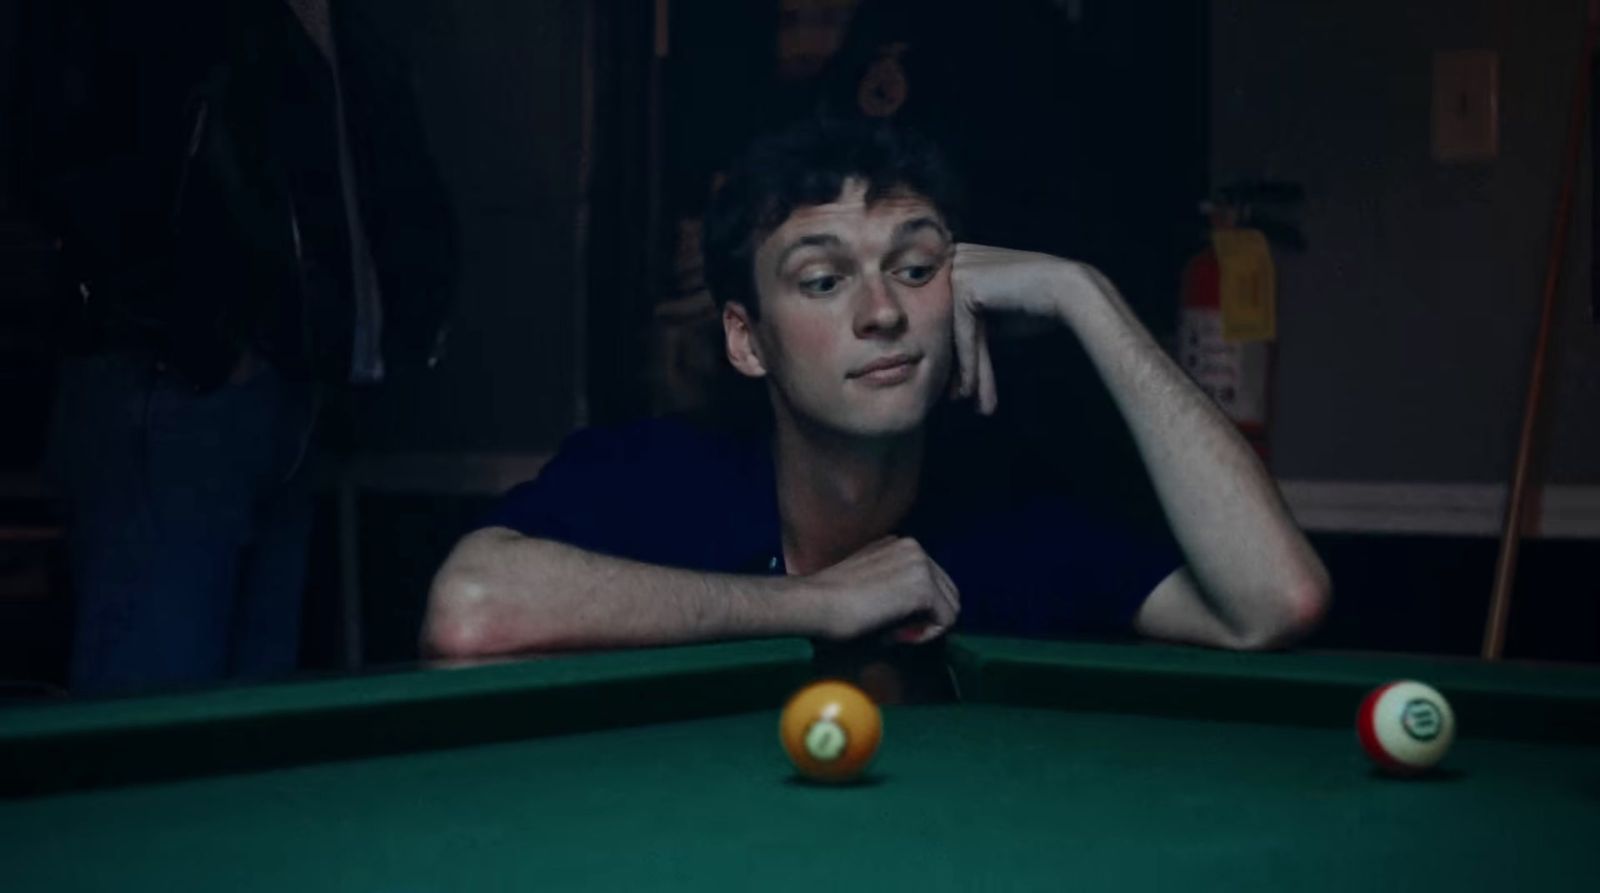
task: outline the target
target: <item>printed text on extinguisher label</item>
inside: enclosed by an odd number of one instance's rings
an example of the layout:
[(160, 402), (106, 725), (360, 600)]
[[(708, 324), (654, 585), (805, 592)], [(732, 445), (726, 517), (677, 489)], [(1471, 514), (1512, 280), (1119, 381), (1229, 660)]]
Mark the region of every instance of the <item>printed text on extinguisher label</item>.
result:
[(1224, 341), (1222, 315), (1217, 308), (1185, 308), (1180, 312), (1179, 331), (1179, 361), (1184, 369), (1203, 391), (1213, 398), (1228, 417), (1236, 422), (1251, 424), (1265, 424), (1268, 362), (1268, 343), (1259, 341), (1240, 343)]

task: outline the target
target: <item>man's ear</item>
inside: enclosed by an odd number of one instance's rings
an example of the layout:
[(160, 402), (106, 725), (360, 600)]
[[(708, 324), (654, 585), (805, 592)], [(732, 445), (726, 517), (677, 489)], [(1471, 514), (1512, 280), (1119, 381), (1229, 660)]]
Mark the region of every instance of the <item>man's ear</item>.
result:
[(731, 364), (742, 374), (752, 378), (764, 377), (767, 373), (767, 368), (760, 355), (760, 348), (748, 310), (738, 302), (730, 301), (724, 306), (722, 317), (727, 355)]

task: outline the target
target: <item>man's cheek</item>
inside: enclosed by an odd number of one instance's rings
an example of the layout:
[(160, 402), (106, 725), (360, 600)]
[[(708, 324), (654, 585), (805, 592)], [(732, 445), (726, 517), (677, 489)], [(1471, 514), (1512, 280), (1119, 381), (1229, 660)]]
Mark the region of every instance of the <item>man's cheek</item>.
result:
[(948, 277), (930, 284), (925, 298), (921, 303), (930, 319), (930, 323), (941, 326), (947, 329), (953, 325), (954, 300)]
[(954, 346), (954, 315), (949, 304), (931, 306), (917, 327), (922, 331), (928, 333), (926, 339), (931, 344), (943, 348)]
[(952, 393), (956, 383), (956, 371), (954, 359), (953, 340), (947, 338), (941, 344), (941, 348), (930, 356), (931, 364), (930, 371), (930, 383), (941, 393)]
[(802, 319), (793, 321), (786, 329), (787, 351), (803, 362), (825, 361), (832, 353), (833, 327), (824, 321)]
[(830, 328), (809, 320), (786, 320), (778, 345), (784, 385), (791, 393), (811, 392), (827, 386), (826, 382), (843, 378), (845, 370), (836, 368), (836, 344)]

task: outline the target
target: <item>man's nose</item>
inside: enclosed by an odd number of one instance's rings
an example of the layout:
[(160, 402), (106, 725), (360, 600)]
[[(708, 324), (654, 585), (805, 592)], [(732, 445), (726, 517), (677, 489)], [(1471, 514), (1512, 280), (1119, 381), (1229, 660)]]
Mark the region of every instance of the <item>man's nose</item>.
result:
[(862, 292), (856, 315), (856, 333), (862, 337), (879, 337), (899, 334), (906, 326), (906, 315), (894, 288), (881, 277), (868, 277)]

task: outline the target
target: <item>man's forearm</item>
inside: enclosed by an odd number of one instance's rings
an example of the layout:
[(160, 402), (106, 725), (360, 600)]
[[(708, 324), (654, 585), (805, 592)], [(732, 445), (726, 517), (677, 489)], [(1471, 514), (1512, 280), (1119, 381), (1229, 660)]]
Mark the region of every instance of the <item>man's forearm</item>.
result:
[(816, 603), (797, 579), (713, 574), (656, 566), (595, 553), (557, 542), (524, 537), (510, 530), (493, 528), (469, 534), (456, 548), (433, 582), (423, 634), (425, 648), (442, 656), (461, 657), (511, 653), (670, 644), (726, 638), (821, 633)]
[(1175, 535), (1202, 590), (1221, 619), (1237, 632), (1246, 633), (1283, 623), (1285, 617), (1318, 612), (1328, 590), (1327, 572), (1289, 515), (1272, 480), (1238, 431), (1163, 351), (1105, 278), (1089, 268), (1074, 265), (1065, 274), (1061, 304), (1063, 321), (1077, 334), (1128, 424)]

